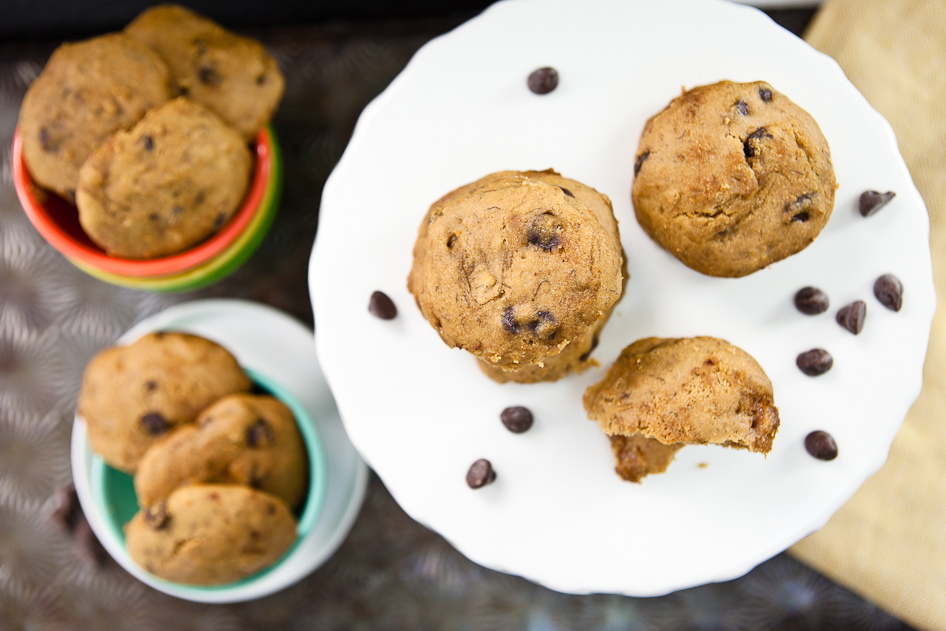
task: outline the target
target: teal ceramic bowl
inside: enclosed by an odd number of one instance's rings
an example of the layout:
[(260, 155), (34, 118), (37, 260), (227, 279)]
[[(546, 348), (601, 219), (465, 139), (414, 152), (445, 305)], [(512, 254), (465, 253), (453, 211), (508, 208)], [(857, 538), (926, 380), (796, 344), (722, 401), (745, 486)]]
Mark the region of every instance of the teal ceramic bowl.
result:
[(204, 602), (221, 602), (252, 599), (273, 591), (272, 587), (298, 575), (306, 560), (297, 558), (297, 549), (312, 532), (321, 512), (327, 485), (324, 450), (316, 426), (305, 407), (288, 390), (258, 371), (244, 369), (260, 389), (285, 403), (294, 414), (307, 452), (309, 463), (308, 493), (305, 502), (297, 511), (297, 540), (277, 563), (248, 578), (236, 582), (218, 586), (197, 586), (171, 582), (152, 575), (136, 565), (126, 553), (124, 527), (139, 510), (132, 476), (109, 466), (99, 456), (91, 456), (90, 489), (92, 504), (101, 527), (97, 533), (103, 539), (102, 543), (117, 561), (140, 579), (165, 592), (189, 600)]

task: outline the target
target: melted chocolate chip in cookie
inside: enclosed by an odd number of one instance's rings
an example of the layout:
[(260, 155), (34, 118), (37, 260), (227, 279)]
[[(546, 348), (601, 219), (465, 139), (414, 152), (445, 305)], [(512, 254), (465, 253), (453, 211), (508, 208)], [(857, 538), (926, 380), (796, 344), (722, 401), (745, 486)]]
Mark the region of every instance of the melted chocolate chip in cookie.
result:
[(166, 526), (170, 518), (167, 508), (166, 502), (162, 501), (145, 509), (143, 513), (143, 519), (146, 525), (153, 529), (160, 529)]
[(246, 442), (248, 446), (252, 448), (272, 446), (276, 441), (275, 434), (267, 421), (262, 418), (258, 418), (246, 431)]
[(533, 219), (529, 227), (527, 234), (527, 240), (529, 244), (540, 248), (549, 252), (560, 245), (561, 239), (560, 234), (562, 230), (562, 226), (554, 214), (550, 212), (545, 212)]
[(143, 430), (150, 435), (155, 436), (165, 433), (169, 429), (171, 425), (163, 415), (157, 412), (148, 412), (141, 416), (139, 420)]

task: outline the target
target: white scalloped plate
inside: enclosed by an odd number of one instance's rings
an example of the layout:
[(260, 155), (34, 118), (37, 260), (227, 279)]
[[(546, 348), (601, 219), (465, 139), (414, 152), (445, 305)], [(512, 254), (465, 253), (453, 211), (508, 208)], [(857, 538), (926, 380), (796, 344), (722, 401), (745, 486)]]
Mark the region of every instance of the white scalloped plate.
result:
[[(927, 213), (900, 155), (891, 128), (850, 84), (836, 64), (752, 8), (713, 0), (626, 2), (619, 0), (508, 0), (422, 48), (398, 78), (364, 111), (346, 152), (326, 185), (310, 272), (319, 357), (352, 441), (408, 514), (443, 535), (472, 560), (570, 593), (609, 592), (646, 596), (737, 577), (820, 527), (883, 462), (903, 417), (919, 393), (934, 304)], [(417, 229), (429, 205), (447, 192), (492, 171), (551, 167), (612, 197), (631, 277), (595, 355), (603, 366), (552, 384), (499, 385), (484, 377), (469, 354), (446, 347), (418, 311), (405, 287)], [(766, 80), (816, 117), (830, 144), (840, 185), (834, 215), (816, 242), (801, 253), (743, 279), (714, 279), (689, 270), (649, 240), (635, 221), (629, 195), (636, 147), (645, 121), (685, 88), (722, 80)], [(769, 457), (711, 446), (683, 448), (667, 472), (634, 485), (617, 479), (607, 439), (585, 415), (580, 398), (626, 345), (643, 336), (719, 336), (747, 350), (763, 365), (773, 383), (783, 423)], [(872, 294), (873, 280), (892, 272), (905, 283), (904, 309), (896, 313), (881, 306)], [(831, 298), (832, 310), (817, 316), (803, 316), (792, 305), (792, 295), (806, 284), (823, 288)], [(804, 437), (815, 428), (829, 431), (838, 441), (841, 455), (832, 462), (816, 461), (803, 448)], [(794, 364), (798, 353), (818, 346), (830, 350), (835, 368), (819, 378), (805, 377)], [(834, 322), (835, 309), (857, 298), (869, 304), (865, 329), (855, 337)], [(500, 410), (514, 403), (532, 408), (537, 424), (526, 434), (510, 434), (498, 421)], [(558, 69), (562, 81), (556, 91), (541, 97), (526, 90), (526, 75), (547, 64)], [(464, 473), (478, 457), (491, 460), (499, 476), (494, 484), (474, 492), (465, 485)], [(866, 189), (897, 192), (896, 199), (870, 219), (859, 216), (856, 200)], [(365, 308), (373, 290), (385, 291), (401, 310), (395, 321), (376, 320)]]
[(327, 485), (322, 508), (313, 526), (281, 561), (261, 576), (229, 586), (202, 589), (161, 580), (138, 566), (128, 555), (123, 543), (108, 526), (105, 519), (96, 510), (93, 453), (88, 443), (84, 419), (77, 417), (73, 427), (72, 446), (73, 474), (78, 497), (91, 527), (109, 554), (128, 572), (151, 587), (182, 599), (211, 603), (236, 602), (259, 598), (289, 586), (312, 572), (333, 554), (350, 530), (361, 506), (367, 487), (367, 468), (348, 439), (315, 354), (310, 351), (314, 343), (312, 332), (285, 313), (262, 304), (230, 299), (214, 299), (182, 303), (144, 320), (125, 333), (116, 343), (128, 344), (149, 332), (159, 330), (186, 331), (216, 341), (233, 354), (241, 365), (263, 375), (291, 393), (306, 408), (316, 428), (324, 450)]

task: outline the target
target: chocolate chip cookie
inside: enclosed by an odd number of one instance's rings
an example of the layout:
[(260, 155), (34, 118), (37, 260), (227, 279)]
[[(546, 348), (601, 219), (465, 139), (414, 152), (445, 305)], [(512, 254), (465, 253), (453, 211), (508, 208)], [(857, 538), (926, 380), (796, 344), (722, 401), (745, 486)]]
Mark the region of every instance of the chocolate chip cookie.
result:
[(144, 336), (130, 345), (109, 347), (98, 353), (85, 368), (77, 406), (78, 414), (84, 418), (91, 448), (111, 466), (133, 474), (145, 451), (175, 427), (195, 420), (201, 411), (225, 395), (249, 390), (251, 382), (232, 355), (223, 347), (203, 337), (179, 332), (155, 332)]
[(257, 40), (235, 34), (209, 19), (179, 5), (164, 4), (146, 10), (125, 27), (125, 33), (154, 48), (167, 62), (180, 93), (211, 108), (248, 140), (252, 140), (271, 118), (283, 95), (285, 81), (277, 63)]
[(582, 402), (590, 419), (597, 421), (608, 436), (640, 436), (656, 440), (665, 445), (692, 444), (719, 444), (765, 454), (769, 452), (779, 425), (778, 409), (774, 406), (772, 385), (760, 365), (746, 352), (723, 340), (706, 336), (689, 338), (647, 338), (639, 340), (625, 348), (602, 380), (586, 389)]
[(422, 223), (414, 248), (414, 260), (407, 284), (421, 311), (447, 345), (466, 350), (478, 358), (486, 374), (497, 381), (533, 382), (553, 381), (587, 366), (598, 335), (623, 291), (624, 261), (617, 224), (608, 198), (590, 187), (550, 170), (522, 172), (508, 171), (495, 173), (453, 191), (432, 205)]
[(87, 40), (62, 45), (54, 51), (41, 73), (31, 84), (24, 97), (20, 111), (19, 128), (23, 142), (23, 155), (30, 174), (37, 184), (71, 201), (75, 195), (80, 167), (96, 147), (110, 134), (130, 127), (143, 117), (146, 111), (170, 99), (172, 94), (169, 66), (150, 47), (124, 34), (108, 34)]
[(172, 492), (166, 501), (139, 511), (125, 528), (127, 551), (132, 560), (151, 573), (166, 580), (195, 585), (222, 585), (249, 577), (274, 564), (289, 550), (296, 538), (296, 522), (285, 503), (278, 498), (262, 491), (239, 485), (219, 485), (207, 484), (181, 487)]
[(833, 210), (836, 184), (828, 143), (815, 120), (807, 112), (765, 82), (739, 83), (726, 81), (686, 91), (646, 123), (636, 156), (632, 199), (638, 222), (654, 241), (691, 268), (708, 275), (722, 277), (743, 277), (792, 255), (810, 245), (828, 221)]
[(226, 225), (238, 210), (248, 188), (253, 162), (251, 152), (240, 135), (206, 107), (183, 97), (179, 97), (149, 111), (132, 129), (111, 135), (92, 153), (79, 172), (77, 199), (80, 223), (90, 238), (112, 256), (134, 259), (150, 259), (184, 251), (207, 239)]
[(240, 393), (226, 396), (204, 409), (195, 423), (178, 427), (150, 448), (140, 460), (134, 482), (139, 505), (148, 507), (166, 498), (175, 488), (195, 483), (230, 483), (250, 486), (280, 497), (290, 508), (299, 505), (305, 495), (308, 468), (305, 448), (293, 414), (285, 404), (271, 396)]

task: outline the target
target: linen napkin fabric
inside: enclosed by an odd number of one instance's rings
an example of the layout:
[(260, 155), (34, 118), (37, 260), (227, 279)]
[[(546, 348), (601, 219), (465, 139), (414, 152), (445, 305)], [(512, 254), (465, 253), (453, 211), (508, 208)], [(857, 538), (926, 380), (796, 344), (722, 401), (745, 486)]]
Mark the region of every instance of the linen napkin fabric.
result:
[[(943, 308), (946, 297), (946, 3), (941, 0), (825, 0), (804, 36), (811, 45), (836, 59), (853, 84), (892, 125), (907, 166), (927, 206), (931, 223), (931, 248), (937, 304), (925, 366), (922, 392), (902, 425), (884, 466), (819, 530), (789, 550), (797, 558), (918, 629), (946, 630), (946, 316)], [(909, 286), (904, 289), (904, 301), (909, 300)]]

